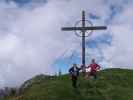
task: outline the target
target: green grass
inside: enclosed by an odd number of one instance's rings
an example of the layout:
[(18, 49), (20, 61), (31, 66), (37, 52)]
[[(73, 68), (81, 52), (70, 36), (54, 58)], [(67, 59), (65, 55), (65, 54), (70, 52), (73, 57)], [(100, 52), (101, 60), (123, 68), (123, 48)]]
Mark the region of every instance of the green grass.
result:
[[(71, 86), (71, 82), (69, 79), (68, 75), (65, 75), (58, 77), (50, 79), (36, 78), (33, 78), (34, 82), (29, 85), (24, 91), (24, 92), (18, 100), (133, 100), (133, 70), (121, 69), (109, 69), (98, 72), (98, 76), (99, 76), (97, 80), (91, 79), (87, 80), (85, 79), (81, 76), (79, 77), (78, 84), (79, 88), (75, 89)], [(17, 100), (16, 98), (10, 97), (11, 98), (7, 100)]]

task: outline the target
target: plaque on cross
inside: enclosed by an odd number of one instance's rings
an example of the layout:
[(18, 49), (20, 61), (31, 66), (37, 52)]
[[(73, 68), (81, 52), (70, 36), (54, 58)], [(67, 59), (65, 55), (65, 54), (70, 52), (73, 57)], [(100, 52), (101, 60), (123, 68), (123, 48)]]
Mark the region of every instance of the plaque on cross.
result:
[(104, 30), (108, 28), (105, 26), (86, 26), (86, 21), (87, 21), (85, 17), (85, 11), (82, 11), (82, 18), (81, 23), (82, 21), (81, 26), (75, 27), (62, 27), (61, 29), (64, 31), (81, 31), (82, 35), (81, 33), (82, 41), (82, 66), (85, 67), (86, 65), (85, 61), (86, 63), (85, 58), (85, 42), (86, 32), (89, 30)]

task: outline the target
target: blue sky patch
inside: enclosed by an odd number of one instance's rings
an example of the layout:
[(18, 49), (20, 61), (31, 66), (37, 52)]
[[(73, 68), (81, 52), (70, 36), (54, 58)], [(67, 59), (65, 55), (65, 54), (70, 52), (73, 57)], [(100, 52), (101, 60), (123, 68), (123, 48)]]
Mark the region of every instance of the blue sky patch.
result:
[(95, 19), (93, 20), (97, 19), (100, 19), (100, 17), (92, 13), (89, 13), (89, 18), (91, 19)]
[(104, 34), (102, 35), (97, 37), (92, 40), (86, 40), (86, 47), (91, 48), (97, 48), (97, 45), (102, 44), (111, 45), (112, 41), (112, 36), (109, 34)]
[[(63, 57), (56, 59), (52, 66), (54, 66), (54, 67), (57, 71), (60, 70), (64, 73), (66, 73), (67, 70), (68, 72), (68, 70), (71, 66), (73, 63), (80, 64), (80, 60), (82, 59), (79, 58), (79, 54), (75, 51), (73, 51), (71, 56), (67, 57)], [(66, 53), (67, 53), (67, 52), (66, 51)]]
[(21, 7), (34, 3), (42, 3), (42, 4), (47, 2), (47, 0), (6, 0), (6, 2), (11, 2), (12, 1), (16, 3), (17, 4), (19, 4), (17, 5)]

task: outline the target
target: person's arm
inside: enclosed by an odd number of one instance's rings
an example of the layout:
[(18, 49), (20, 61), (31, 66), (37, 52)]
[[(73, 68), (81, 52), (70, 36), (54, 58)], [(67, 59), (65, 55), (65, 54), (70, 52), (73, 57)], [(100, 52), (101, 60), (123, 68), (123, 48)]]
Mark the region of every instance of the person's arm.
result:
[(90, 68), (90, 65), (86, 67), (86, 68)]
[(72, 69), (71, 67), (68, 71), (69, 71), (70, 74), (72, 70)]
[(82, 70), (82, 65), (81, 67), (77, 67), (78, 71)]
[(101, 66), (97, 64), (97, 70), (100, 70)]
[(72, 79), (72, 68), (71, 68), (67, 71), (69, 71), (69, 78)]

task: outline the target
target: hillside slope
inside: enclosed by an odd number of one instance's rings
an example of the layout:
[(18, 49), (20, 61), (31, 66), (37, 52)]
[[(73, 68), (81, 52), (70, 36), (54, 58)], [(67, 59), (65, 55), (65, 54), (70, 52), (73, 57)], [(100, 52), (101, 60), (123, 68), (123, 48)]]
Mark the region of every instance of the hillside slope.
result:
[(91, 79), (87, 80), (85, 79), (81, 76), (79, 79), (78, 86), (80, 87), (77, 89), (73, 89), (72, 85), (71, 87), (71, 82), (69, 79), (68, 75), (64, 75), (59, 77), (50, 77), (46, 79), (41, 77), (44, 75), (32, 78), (32, 81), (29, 86), (28, 86), (24, 89), (24, 93), (21, 95), (16, 97), (12, 97), (9, 99), (7, 100), (133, 100), (133, 70), (121, 69), (105, 69), (107, 70), (100, 71), (98, 74), (99, 76), (97, 80)]

